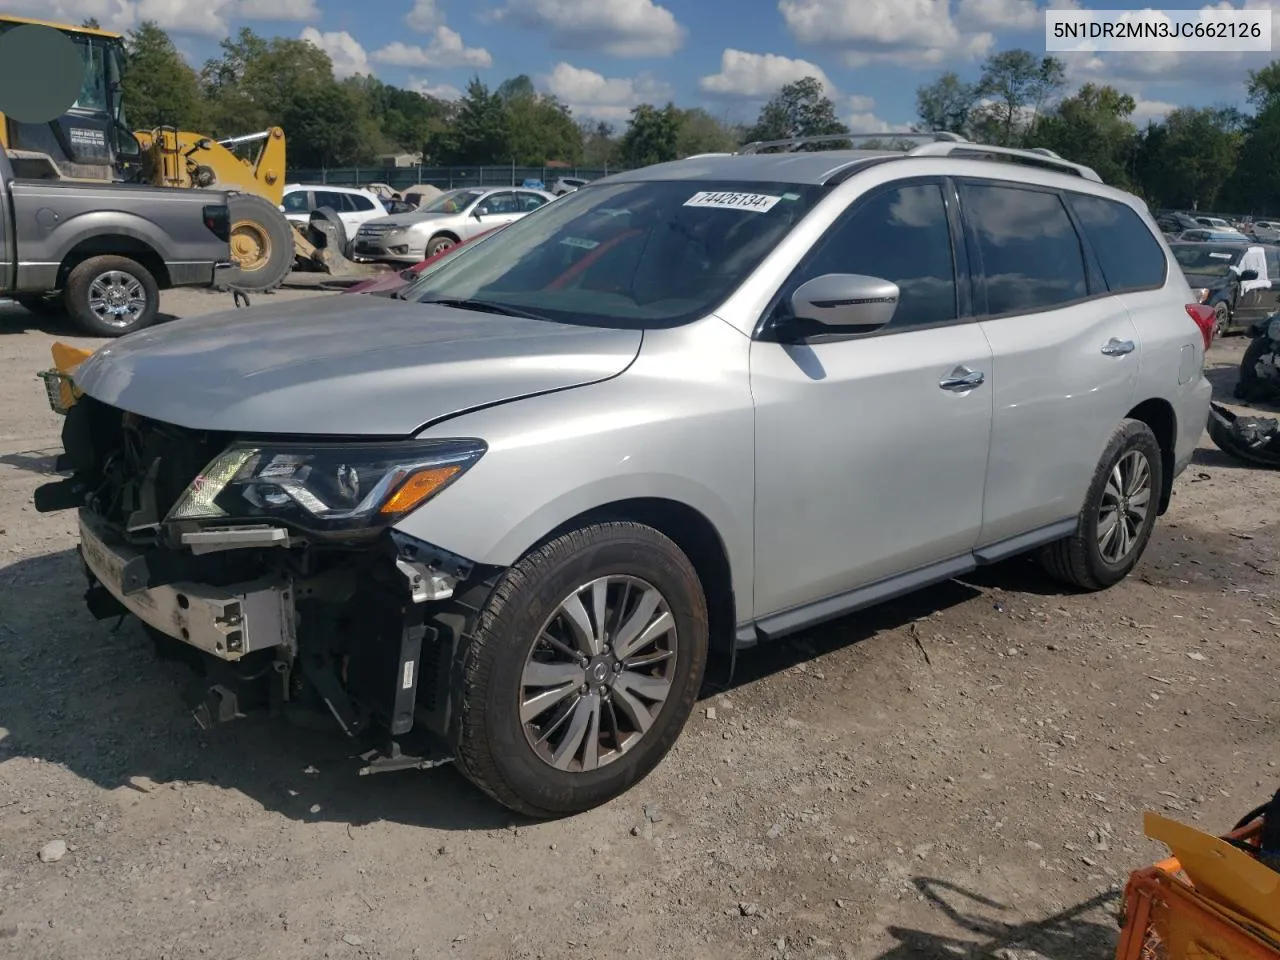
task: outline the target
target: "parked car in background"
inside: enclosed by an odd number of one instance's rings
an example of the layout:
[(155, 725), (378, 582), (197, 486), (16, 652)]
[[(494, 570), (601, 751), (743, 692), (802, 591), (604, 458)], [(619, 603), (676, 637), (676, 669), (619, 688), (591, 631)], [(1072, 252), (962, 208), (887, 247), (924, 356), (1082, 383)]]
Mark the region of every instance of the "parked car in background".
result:
[(1216, 329), (1220, 334), (1246, 329), (1280, 308), (1280, 246), (1244, 243), (1174, 241), (1170, 247), (1198, 302), (1214, 308)]
[(1208, 242), (1243, 243), (1249, 242), (1249, 238), (1238, 231), (1232, 230), (1224, 230), (1199, 227), (1184, 231), (1175, 238), (1181, 241)]
[(437, 198), (444, 192), (441, 188), (431, 184), (417, 184), (399, 192), (401, 199), (410, 204), (416, 209)]
[(1188, 230), (1201, 228), (1196, 220), (1188, 215), (1176, 212), (1167, 212), (1160, 215), (1157, 219), (1157, 223), (1161, 231), (1167, 236), (1175, 237)]
[(415, 265), (365, 280), (346, 288), (342, 292), (348, 294), (360, 293), (387, 296), (399, 291), (418, 278), (424, 270), (437, 263), (450, 254), (502, 228), (498, 226), (486, 231), (452, 247), (441, 250)]
[(342, 222), (348, 237), (353, 236), (361, 224), (375, 218), (386, 216), (388, 212), (379, 196), (368, 189), (326, 185), (310, 185), (294, 184), (285, 187), (281, 208), (290, 221), (303, 225), (310, 222), (312, 212), (326, 207), (332, 209)]
[(410, 213), (383, 217), (366, 222), (355, 235), (352, 251), (358, 257), (412, 263), (416, 263), (498, 226), (510, 223), (523, 217), (556, 198), (545, 191), (517, 188), (493, 187), (459, 189), (446, 192)]
[(1257, 241), (1271, 243), (1280, 242), (1280, 222), (1263, 220), (1256, 220), (1251, 223), (1250, 235)]
[(585, 179), (572, 177), (561, 177), (554, 181), (549, 189), (551, 193), (558, 196), (573, 192), (588, 184), (590, 181)]
[(1200, 216), (1195, 218), (1196, 222), (1205, 228), (1217, 230), (1235, 230), (1236, 228), (1229, 222), (1225, 219), (1205, 216)]

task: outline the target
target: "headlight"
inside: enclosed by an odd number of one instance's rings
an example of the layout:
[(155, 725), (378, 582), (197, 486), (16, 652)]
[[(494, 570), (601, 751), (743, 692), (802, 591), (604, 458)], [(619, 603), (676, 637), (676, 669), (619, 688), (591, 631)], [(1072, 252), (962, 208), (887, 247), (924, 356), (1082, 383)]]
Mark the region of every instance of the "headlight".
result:
[(214, 459), (189, 486), (168, 515), (166, 521), (277, 520), (314, 533), (350, 535), (373, 532), (390, 524), (444, 489), (483, 455), (487, 446), (480, 440), (441, 440), (376, 444), (362, 443), (313, 445), (235, 443)]
[(1211, 293), (1210, 288), (1201, 288), (1197, 290), (1198, 302), (1202, 304), (1207, 302)]

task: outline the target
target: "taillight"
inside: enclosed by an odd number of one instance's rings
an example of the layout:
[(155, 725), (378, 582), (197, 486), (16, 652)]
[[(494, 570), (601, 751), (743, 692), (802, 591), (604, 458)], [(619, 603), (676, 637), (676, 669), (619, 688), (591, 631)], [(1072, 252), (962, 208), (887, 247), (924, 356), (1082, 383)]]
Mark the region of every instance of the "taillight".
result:
[(1210, 348), (1215, 334), (1216, 324), (1216, 313), (1214, 308), (1203, 304), (1196, 303), (1194, 304), (1187, 304), (1185, 308), (1188, 314), (1199, 328), (1202, 334), (1206, 351)]
[(230, 230), (229, 211), (227, 205), (211, 205), (203, 207), (203, 218), (205, 226), (220, 240), (229, 242)]

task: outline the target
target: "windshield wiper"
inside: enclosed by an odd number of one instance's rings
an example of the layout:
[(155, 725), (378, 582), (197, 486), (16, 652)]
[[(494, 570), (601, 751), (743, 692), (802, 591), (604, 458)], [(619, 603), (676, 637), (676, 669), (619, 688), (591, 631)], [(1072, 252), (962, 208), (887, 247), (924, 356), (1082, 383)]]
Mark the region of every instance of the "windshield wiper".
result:
[(460, 298), (454, 299), (446, 298), (419, 301), (424, 304), (445, 306), (458, 309), (471, 310), (506, 316), (546, 321), (551, 319), (544, 315), (488, 300)]

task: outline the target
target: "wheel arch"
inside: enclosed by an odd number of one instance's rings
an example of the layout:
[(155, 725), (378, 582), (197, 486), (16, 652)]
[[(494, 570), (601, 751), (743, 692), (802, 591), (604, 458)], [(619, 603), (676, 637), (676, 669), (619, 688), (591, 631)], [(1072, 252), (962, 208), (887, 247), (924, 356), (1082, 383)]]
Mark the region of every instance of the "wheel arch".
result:
[(1137, 405), (1127, 414), (1127, 418), (1143, 422), (1153, 431), (1161, 452), (1162, 478), (1158, 513), (1162, 515), (1167, 511), (1171, 499), (1175, 465), (1175, 452), (1178, 433), (1177, 417), (1173, 407), (1166, 399), (1156, 397), (1148, 399)]
[(63, 255), (58, 268), (57, 279), (58, 289), (64, 289), (71, 271), (81, 263), (96, 256), (108, 255), (119, 256), (135, 261), (152, 275), (160, 289), (168, 289), (171, 285), (168, 269), (163, 258), (149, 243), (137, 237), (119, 233), (104, 232), (83, 239)]

